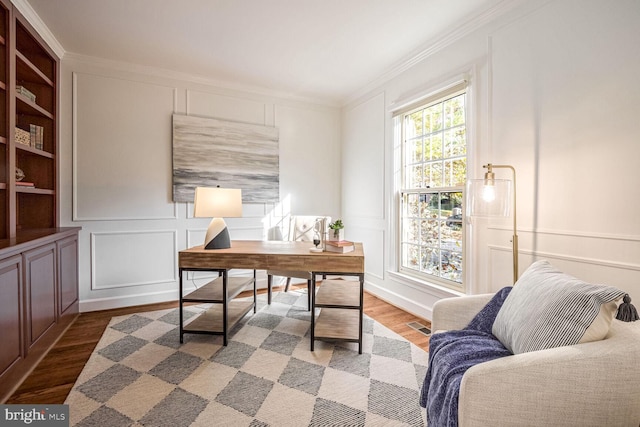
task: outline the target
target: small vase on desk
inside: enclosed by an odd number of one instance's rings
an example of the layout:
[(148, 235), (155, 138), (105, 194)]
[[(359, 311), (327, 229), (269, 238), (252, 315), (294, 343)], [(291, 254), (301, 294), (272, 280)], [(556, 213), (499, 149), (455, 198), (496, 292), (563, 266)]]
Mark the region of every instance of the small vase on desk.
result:
[(336, 230), (335, 229), (331, 229), (330, 231), (329, 229), (329, 239), (327, 240), (334, 241), (339, 241), (344, 240), (344, 229), (340, 229)]

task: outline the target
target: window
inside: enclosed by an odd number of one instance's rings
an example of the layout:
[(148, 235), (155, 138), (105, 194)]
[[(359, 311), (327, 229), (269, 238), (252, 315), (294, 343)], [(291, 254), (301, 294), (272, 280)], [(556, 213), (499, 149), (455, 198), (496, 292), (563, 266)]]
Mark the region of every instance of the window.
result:
[(400, 252), (399, 263), (401, 272), (440, 283), (455, 289), (462, 289), (464, 262), (463, 258), (464, 228), (462, 213), (467, 164), (466, 117), (465, 111), (466, 89), (460, 86), (438, 95), (418, 106), (396, 115), (396, 124), (400, 125), (402, 162), (401, 167), (401, 185), (399, 201)]

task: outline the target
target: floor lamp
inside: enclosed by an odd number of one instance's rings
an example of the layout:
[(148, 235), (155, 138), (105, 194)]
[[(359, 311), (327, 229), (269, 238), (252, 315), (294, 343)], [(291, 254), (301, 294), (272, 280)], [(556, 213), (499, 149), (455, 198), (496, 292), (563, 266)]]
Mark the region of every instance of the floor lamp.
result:
[[(518, 242), (516, 216), (516, 172), (514, 167), (510, 165), (495, 165), (490, 163), (482, 167), (487, 169), (483, 179), (473, 179), (468, 181), (467, 186), (467, 216), (490, 217), (508, 217), (510, 214), (510, 208), (513, 207), (513, 235), (512, 240), (513, 262), (513, 281), (516, 282), (518, 278)], [(513, 180), (496, 179), (493, 170), (498, 168), (511, 169), (513, 176)], [(512, 206), (510, 203), (512, 199)]]
[(213, 188), (207, 187), (197, 187), (195, 191), (194, 206), (194, 217), (212, 217), (206, 233), (204, 245), (204, 249), (224, 249), (232, 247), (226, 223), (222, 217), (242, 217), (242, 197), (240, 189), (228, 189), (217, 187)]

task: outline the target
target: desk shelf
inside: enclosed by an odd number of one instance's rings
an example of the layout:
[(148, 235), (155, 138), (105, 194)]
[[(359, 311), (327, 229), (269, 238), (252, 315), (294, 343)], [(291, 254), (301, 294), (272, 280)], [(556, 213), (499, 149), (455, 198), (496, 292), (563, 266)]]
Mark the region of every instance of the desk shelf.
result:
[[(216, 304), (201, 314), (196, 316), (194, 319), (183, 327), (183, 333), (217, 334), (224, 335), (224, 313), (222, 305)], [(230, 301), (228, 304), (228, 314), (229, 330), (243, 318), (254, 306), (254, 301)]]
[[(223, 293), (223, 277), (218, 277), (185, 296), (183, 298), (183, 302), (223, 303), (225, 299)], [(243, 277), (230, 277), (227, 284), (228, 300), (231, 300), (241, 293), (247, 286), (253, 282), (253, 278)]]
[(315, 329), (315, 339), (341, 340), (345, 341), (358, 342), (359, 338), (359, 313), (355, 310), (346, 310), (334, 308), (322, 308), (316, 320)]
[[(359, 277), (359, 281), (339, 280), (324, 280), (314, 296), (312, 293), (313, 314), (312, 319), (311, 348), (313, 352), (315, 340), (338, 340), (358, 343), (360, 355), (362, 351), (363, 303), (363, 274), (354, 274)], [(312, 288), (315, 293), (315, 275), (312, 284)], [(316, 319), (316, 308), (320, 308)]]
[[(256, 313), (256, 273), (254, 269), (253, 277), (228, 277), (228, 269), (180, 268), (180, 343), (183, 343), (183, 337), (184, 333), (219, 335), (223, 335), (223, 343), (226, 347), (228, 341), (228, 333), (252, 308)], [(183, 290), (183, 271), (211, 271), (218, 272), (219, 276), (189, 294), (182, 296)], [(210, 308), (198, 315), (187, 324), (184, 325), (183, 308), (185, 302), (206, 303), (213, 304)], [(253, 282), (253, 300), (233, 300)]]

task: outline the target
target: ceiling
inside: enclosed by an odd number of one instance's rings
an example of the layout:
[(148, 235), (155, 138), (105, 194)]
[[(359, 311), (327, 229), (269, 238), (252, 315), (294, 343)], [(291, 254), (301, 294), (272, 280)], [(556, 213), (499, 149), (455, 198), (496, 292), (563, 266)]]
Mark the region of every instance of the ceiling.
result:
[(512, 0), (70, 0), (26, 0), (55, 37), (65, 52), (168, 70), (229, 86), (258, 89), (298, 98), (308, 98), (331, 103), (340, 103), (359, 90), (388, 75), (455, 30), (468, 26)]

